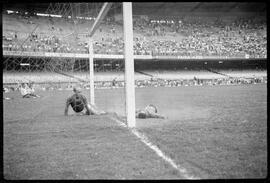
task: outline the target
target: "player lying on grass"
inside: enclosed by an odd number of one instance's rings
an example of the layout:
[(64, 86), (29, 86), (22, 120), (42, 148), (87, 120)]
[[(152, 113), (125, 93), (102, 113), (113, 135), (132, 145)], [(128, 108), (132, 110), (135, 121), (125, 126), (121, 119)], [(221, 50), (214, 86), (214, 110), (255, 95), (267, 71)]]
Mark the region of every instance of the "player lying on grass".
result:
[(157, 109), (156, 106), (155, 106), (151, 104), (149, 105), (148, 105), (144, 108), (146, 109), (141, 110), (141, 109), (136, 110), (136, 118), (160, 118), (165, 119), (165, 117), (164, 116), (157, 113)]
[[(73, 88), (74, 94), (66, 100), (65, 115), (68, 115), (68, 109), (70, 104), (71, 106), (74, 111), (74, 112), (89, 115), (97, 115), (106, 114), (106, 112), (98, 110), (96, 107), (90, 104), (89, 105), (85, 96), (81, 94), (81, 91), (75, 88)], [(85, 113), (83, 113), (83, 110), (86, 109)]]
[(19, 89), (21, 93), (23, 98), (29, 98), (31, 97), (36, 98), (41, 96), (37, 95), (34, 93), (35, 91), (33, 87), (33, 84), (31, 83), (26, 84), (28, 83), (21, 83), (23, 84), (19, 85)]

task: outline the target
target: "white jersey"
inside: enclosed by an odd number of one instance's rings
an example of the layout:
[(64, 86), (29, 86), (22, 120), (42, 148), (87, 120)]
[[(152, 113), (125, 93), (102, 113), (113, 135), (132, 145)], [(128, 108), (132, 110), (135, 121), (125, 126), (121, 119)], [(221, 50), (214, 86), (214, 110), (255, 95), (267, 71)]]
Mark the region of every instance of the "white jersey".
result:
[(156, 113), (156, 109), (153, 105), (149, 105), (145, 107), (145, 110), (146, 112), (151, 114)]
[(20, 91), (23, 96), (29, 93), (27, 88), (25, 88), (21, 87), (20, 90)]
[(34, 93), (34, 89), (29, 87), (30, 86), (25, 85), (27, 86), (23, 87), (21, 85), (20, 90), (20, 91), (23, 96), (27, 94), (33, 94)]
[(33, 94), (35, 90), (33, 89), (35, 88), (32, 88), (28, 87), (27, 91), (28, 89), (28, 93), (32, 93)]

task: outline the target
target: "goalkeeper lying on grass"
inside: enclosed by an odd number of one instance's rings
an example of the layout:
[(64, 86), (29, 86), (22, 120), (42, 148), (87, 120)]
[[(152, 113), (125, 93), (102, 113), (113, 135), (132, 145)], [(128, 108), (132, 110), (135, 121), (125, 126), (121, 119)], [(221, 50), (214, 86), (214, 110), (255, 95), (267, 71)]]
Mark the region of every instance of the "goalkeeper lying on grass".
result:
[[(66, 100), (65, 115), (68, 115), (68, 108), (70, 104), (71, 106), (74, 111), (74, 112), (88, 115), (95, 115), (106, 114), (106, 112), (98, 110), (96, 107), (90, 104), (89, 105), (85, 96), (81, 94), (81, 91), (75, 88), (73, 88), (74, 94)], [(83, 112), (84, 109), (86, 109), (86, 111), (84, 114)]]
[(151, 104), (149, 105), (148, 105), (144, 108), (146, 109), (140, 110), (142, 109), (136, 110), (136, 118), (160, 118), (165, 119), (165, 117), (157, 113), (157, 109), (156, 106), (155, 106)]

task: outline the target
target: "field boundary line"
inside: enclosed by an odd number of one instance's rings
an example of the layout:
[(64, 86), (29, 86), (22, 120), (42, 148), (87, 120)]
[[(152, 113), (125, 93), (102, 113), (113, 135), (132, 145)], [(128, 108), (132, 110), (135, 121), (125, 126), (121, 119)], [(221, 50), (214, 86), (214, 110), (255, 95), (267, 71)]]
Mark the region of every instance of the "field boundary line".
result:
[(127, 128), (132, 133), (142, 142), (151, 149), (160, 157), (168, 163), (175, 169), (186, 179), (200, 179), (199, 177), (195, 177), (195, 176), (189, 174), (185, 168), (181, 166), (176, 164), (172, 159), (160, 150), (157, 146), (150, 142), (148, 138), (143, 134), (136, 129), (134, 128), (128, 128), (128, 126), (121, 121), (113, 117), (109, 117), (114, 121), (116, 122), (121, 126)]

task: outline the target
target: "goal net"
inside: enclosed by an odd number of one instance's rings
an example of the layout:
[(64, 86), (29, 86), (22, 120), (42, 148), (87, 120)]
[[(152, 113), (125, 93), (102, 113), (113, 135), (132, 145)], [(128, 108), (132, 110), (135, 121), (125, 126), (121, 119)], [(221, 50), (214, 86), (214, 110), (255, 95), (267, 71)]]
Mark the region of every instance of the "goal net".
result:
[[(7, 12), (3, 13), (3, 28), (4, 32), (3, 47), (4, 54), (3, 71), (3, 82), (5, 86), (16, 88), (19, 83), (26, 83), (33, 82), (36, 90), (72, 90), (73, 87), (81, 88), (83, 92), (87, 97), (90, 103), (92, 103), (103, 110), (109, 112), (115, 112), (125, 120), (127, 120), (126, 105), (125, 71), (124, 42), (123, 3), (50, 3), (45, 12), (40, 12), (35, 10), (32, 12), (23, 11), (19, 12)], [(130, 47), (129, 51), (133, 49), (131, 41)], [(131, 31), (133, 27), (129, 27)]]

